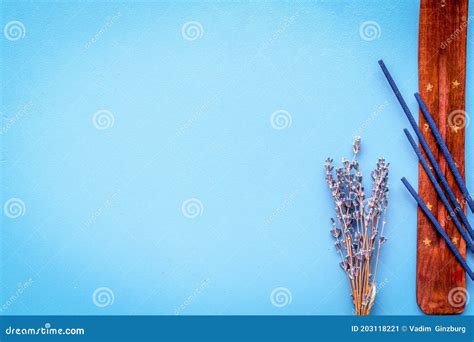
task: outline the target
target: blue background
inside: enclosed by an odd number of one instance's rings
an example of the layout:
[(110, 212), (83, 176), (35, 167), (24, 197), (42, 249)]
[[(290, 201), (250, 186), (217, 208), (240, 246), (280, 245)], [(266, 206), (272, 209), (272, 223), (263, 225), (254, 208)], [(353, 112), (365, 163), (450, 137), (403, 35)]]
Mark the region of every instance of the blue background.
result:
[[(385, 235), (389, 238), (381, 257), (375, 314), (420, 314), (415, 298), (416, 207), (398, 179), (405, 175), (415, 185), (417, 177), (416, 159), (401, 130), (408, 125), (376, 62), (383, 57), (413, 110), (417, 107), (411, 94), (417, 90), (418, 1), (341, 1), (229, 3), (225, 2), (18, 3), (3, 1), (1, 5), (1, 27), (14, 20), (24, 23), (26, 36), (13, 42), (1, 35), (2, 203), (13, 197), (24, 201), (25, 214), (14, 219), (1, 215), (0, 304), (6, 314), (351, 314), (352, 306), (347, 285), (329, 233), (333, 205), (324, 181), (323, 163), (326, 157), (350, 156), (353, 135), (362, 135), (362, 162), (366, 176), (381, 154), (391, 163), (391, 203)], [(467, 127), (467, 153), (468, 187), (474, 189), (472, 174), (474, 167), (473, 124)], [(101, 108), (113, 113), (113, 127), (97, 130), (91, 119)], [(114, 301), (104, 308), (94, 304), (93, 291), (104, 286), (113, 292)], [(271, 115), (281, 109), (291, 114), (291, 126), (280, 130), (272, 128)], [(271, 292), (281, 286), (291, 293), (291, 302), (281, 308), (271, 304)], [(200, 215), (191, 219), (182, 214), (183, 201), (196, 197), (202, 205)], [(195, 40), (184, 39), (181, 27), (191, 20), (202, 24), (202, 35)], [(367, 20), (378, 23), (380, 36), (368, 41), (358, 30)], [(473, 84), (473, 37), (471, 29), (468, 45), (468, 84)], [(467, 113), (473, 112), (474, 87), (467, 87)], [(474, 313), (472, 303), (465, 312)], [(25, 288), (18, 297), (18, 287)]]

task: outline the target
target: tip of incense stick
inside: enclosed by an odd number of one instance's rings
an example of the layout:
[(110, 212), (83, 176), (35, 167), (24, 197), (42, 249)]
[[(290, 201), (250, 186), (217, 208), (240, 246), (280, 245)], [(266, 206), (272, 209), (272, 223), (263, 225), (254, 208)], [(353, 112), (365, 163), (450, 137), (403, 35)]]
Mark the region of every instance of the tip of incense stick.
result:
[(414, 142), (413, 138), (410, 133), (408, 129), (406, 128), (404, 128), (403, 131), (411, 145), (413, 146), (413, 143), (411, 142)]
[(412, 196), (414, 196), (414, 192), (415, 194), (416, 192), (409, 182), (406, 178), (407, 177), (403, 177), (402, 176), (401, 181), (405, 186)]
[(415, 94), (414, 92), (415, 99), (416, 97), (417, 102), (421, 104), (422, 102), (424, 105), (424, 102), (421, 97), (421, 96), (417, 91)]

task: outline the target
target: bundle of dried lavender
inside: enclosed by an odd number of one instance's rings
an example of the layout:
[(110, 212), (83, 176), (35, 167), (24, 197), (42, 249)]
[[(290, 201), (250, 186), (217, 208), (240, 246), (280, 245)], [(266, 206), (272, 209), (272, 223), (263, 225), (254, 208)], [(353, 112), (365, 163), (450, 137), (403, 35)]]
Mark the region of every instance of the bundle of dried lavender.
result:
[(325, 165), (327, 182), (335, 203), (336, 219), (331, 219), (332, 223), (331, 233), (335, 240), (335, 246), (341, 258), (341, 267), (347, 276), (352, 292), (352, 297), (356, 315), (369, 315), (373, 306), (376, 294), (376, 276), (381, 246), (388, 240), (383, 235), (388, 202), (388, 179), (389, 167), (384, 158), (379, 158), (376, 167), (372, 172), (373, 185), (370, 197), (366, 198), (363, 183), (363, 178), (359, 168), (359, 163), (356, 158), (360, 150), (361, 138), (356, 136), (353, 146), (354, 157), (351, 161), (343, 158), (342, 162), (343, 166), (335, 169), (332, 165), (333, 159), (327, 158)]

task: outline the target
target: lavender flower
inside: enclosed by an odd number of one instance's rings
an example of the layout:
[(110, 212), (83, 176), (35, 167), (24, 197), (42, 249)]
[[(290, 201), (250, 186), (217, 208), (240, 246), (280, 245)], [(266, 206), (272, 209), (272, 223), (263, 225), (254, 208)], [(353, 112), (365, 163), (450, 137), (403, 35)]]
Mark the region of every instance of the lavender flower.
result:
[(360, 151), (361, 139), (361, 137), (360, 136), (356, 136), (354, 140), (353, 147), (353, 151), (355, 155)]
[(382, 235), (384, 231), (389, 192), (388, 183), (389, 165), (384, 158), (379, 158), (375, 168), (371, 174), (373, 182), (368, 199), (363, 185), (363, 177), (359, 169), (359, 164), (356, 158), (361, 148), (361, 137), (355, 137), (353, 145), (353, 151), (354, 155), (352, 160), (342, 159), (342, 167), (333, 168), (333, 159), (328, 158), (325, 163), (326, 181), (335, 204), (336, 219), (332, 219), (332, 226), (331, 233), (335, 240), (336, 249), (341, 259), (340, 265), (348, 278), (352, 291), (351, 295), (357, 315), (369, 315), (374, 302), (376, 291), (376, 277), (381, 246), (386, 242), (387, 238)]

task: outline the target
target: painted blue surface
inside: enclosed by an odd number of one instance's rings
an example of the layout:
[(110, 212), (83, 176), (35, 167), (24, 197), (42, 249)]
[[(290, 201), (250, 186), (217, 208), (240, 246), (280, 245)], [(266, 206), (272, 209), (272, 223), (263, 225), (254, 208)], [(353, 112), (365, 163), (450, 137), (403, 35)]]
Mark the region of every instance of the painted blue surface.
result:
[[(1, 37), (2, 205), (14, 197), (24, 201), (25, 214), (14, 219), (2, 214), (0, 273), (2, 314), (316, 314), (352, 314), (349, 290), (329, 234), (332, 206), (324, 179), (323, 164), (326, 157), (350, 156), (352, 136), (360, 134), (363, 140), (361, 160), (366, 177), (380, 154), (391, 163), (391, 198), (386, 234), (389, 240), (381, 256), (375, 314), (420, 315), (415, 296), (416, 206), (399, 180), (403, 175), (416, 185), (417, 174), (416, 159), (401, 129), (409, 126), (376, 61), (383, 57), (412, 109), (416, 110), (417, 58), (418, 2), (401, 1), (389, 3), (352, 1), (231, 3), (227, 2), (188, 3), (180, 2), (131, 3), (17, 3), (3, 1), (1, 5), (1, 27), (14, 20), (23, 23), (27, 34), (17, 41)], [(474, 167), (473, 124), (467, 127), (467, 186), (474, 190), (472, 174)], [(93, 116), (98, 110), (108, 110), (114, 118), (113, 126), (102, 130), (94, 127)], [(271, 115), (281, 109), (291, 115), (291, 126), (281, 130), (272, 128)], [(184, 201), (196, 197), (202, 209), (198, 216), (182, 210)], [(472, 29), (469, 33), (468, 84), (474, 83), (472, 53), (474, 45)], [(283, 305), (272, 305), (271, 293), (279, 287), (287, 288)], [(203, 27), (197, 38), (181, 30), (191, 20)], [(366, 21), (377, 22), (375, 39), (359, 31)], [(474, 86), (467, 89), (467, 113), (473, 112)], [(471, 303), (465, 313), (474, 313)]]

